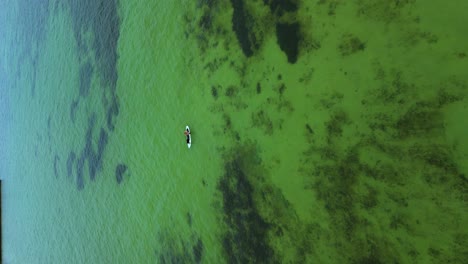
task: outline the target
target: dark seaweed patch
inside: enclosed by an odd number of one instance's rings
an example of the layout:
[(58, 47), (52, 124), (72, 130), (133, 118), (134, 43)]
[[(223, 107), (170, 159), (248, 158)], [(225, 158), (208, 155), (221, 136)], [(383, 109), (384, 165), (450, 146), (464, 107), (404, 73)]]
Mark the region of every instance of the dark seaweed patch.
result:
[(96, 164), (97, 162), (97, 158), (94, 152), (91, 152), (87, 157), (88, 162), (89, 176), (91, 181), (94, 181), (96, 176), (97, 170)]
[(18, 66), (15, 70), (16, 72), (15, 76), (19, 76), (25, 72), (24, 63), (31, 63), (32, 69), (30, 73), (32, 76), (32, 81), (30, 89), (31, 97), (34, 97), (36, 93), (36, 88), (38, 65), (39, 51), (40, 51), (46, 36), (46, 33), (48, 18), (50, 14), (49, 8), (49, 1), (39, 1), (19, 0), (14, 2), (17, 7), (18, 13), (15, 17), (14, 21), (15, 25), (15, 40), (23, 45), (16, 45), (18, 56)]
[(90, 151), (87, 157), (88, 157), (89, 175), (91, 180), (94, 180), (97, 172), (101, 170), (102, 168), (103, 155), (105, 148), (107, 144), (108, 138), (107, 132), (102, 128), (101, 128), (98, 141), (98, 149), (96, 153), (94, 151)]
[(91, 80), (93, 72), (93, 68), (90, 62), (87, 62), (82, 65), (81, 65), (79, 74), (80, 78), (79, 90), (80, 96), (85, 97), (89, 94), (90, 89), (91, 85)]
[(366, 46), (364, 42), (363, 42), (357, 37), (351, 34), (347, 34), (345, 35), (344, 35), (341, 43), (338, 48), (342, 56), (347, 56), (355, 53), (364, 50)]
[[(387, 241), (382, 241), (371, 238), (372, 234), (366, 234), (364, 239), (360, 237), (359, 231), (366, 227), (366, 219), (361, 217), (355, 209), (359, 202), (363, 208), (372, 209), (378, 205), (377, 192), (368, 185), (367, 195), (359, 197), (359, 193), (355, 189), (360, 182), (359, 178), (366, 174), (365, 164), (361, 160), (359, 156), (360, 143), (352, 146), (343, 152), (333, 145), (327, 145), (334, 153), (333, 157), (328, 158), (322, 154), (322, 158), (326, 160), (322, 165), (314, 166), (313, 175), (314, 183), (313, 188), (316, 192), (317, 198), (323, 202), (328, 213), (337, 235), (337, 241), (344, 239), (347, 241), (353, 240), (352, 244), (346, 245), (338, 241), (337, 250), (341, 251), (340, 255), (346, 259), (351, 263), (379, 263), (383, 260), (390, 260), (390, 262), (397, 262), (398, 255), (393, 252)], [(339, 250), (347, 247), (346, 251)], [(313, 156), (318, 151), (313, 151)]]
[(232, 28), (235, 33), (239, 43), (243, 52), (246, 57), (251, 57), (253, 54), (253, 48), (255, 44), (252, 40), (250, 34), (247, 24), (248, 14), (244, 8), (244, 4), (243, 0), (231, 0), (232, 5), (234, 9), (232, 19)]
[[(365, 165), (361, 165), (361, 169), (365, 175), (374, 179), (385, 183), (391, 186), (394, 185), (399, 185), (401, 186), (405, 184), (405, 180), (404, 176), (392, 163), (386, 162), (379, 162), (372, 166)], [(402, 154), (400, 152), (400, 157)]]
[(215, 0), (197, 0), (197, 8), (202, 8), (200, 7), (206, 6), (210, 8), (214, 8), (216, 3), (218, 2)]
[(450, 152), (445, 146), (439, 145), (434, 145), (428, 146), (416, 146), (415, 148), (410, 150), (410, 152), (414, 157), (418, 157), (426, 163), (439, 169), (445, 172), (444, 174), (457, 174), (458, 170), (456, 165)]
[(76, 118), (76, 114), (78, 106), (79, 101), (77, 100), (73, 100), (70, 107), (70, 118), (73, 123), (75, 122)]
[(205, 64), (204, 68), (202, 69), (207, 69), (212, 73), (216, 71), (226, 62), (227, 62), (228, 58), (229, 57), (224, 57), (222, 58), (216, 58), (213, 60)]
[(192, 216), (190, 212), (187, 212), (186, 216), (187, 222), (187, 223), (191, 228), (192, 224)]
[(72, 150), (69, 154), (67, 161), (67, 173), (68, 177), (71, 177), (73, 172), (73, 165), (75, 161), (76, 157), (76, 155)]
[(192, 238), (187, 240), (165, 233), (158, 235), (158, 240), (161, 244), (155, 252), (156, 257), (158, 263), (168, 263), (172, 264), (177, 263), (202, 263), (203, 258), (204, 248), (203, 242), (200, 237), (196, 234), (192, 232)]
[[(350, 147), (343, 153), (341, 146), (332, 144), (344, 132), (343, 124), (349, 124), (348, 118), (342, 118), (340, 113), (334, 116), (335, 120), (325, 124), (330, 136), (327, 153), (333, 152), (333, 156), (321, 155), (327, 161), (323, 167), (315, 170), (314, 179), (318, 179), (314, 190), (318, 190), (327, 210), (332, 217), (332, 222), (336, 225), (338, 234), (346, 234), (345, 239), (353, 240), (353, 244), (362, 243), (364, 249), (348, 258), (350, 262), (387, 263), (388, 258), (394, 251), (391, 241), (359, 241), (358, 237), (369, 224), (369, 220), (353, 210), (359, 202), (360, 208), (371, 211), (379, 205), (379, 194), (396, 205), (396, 212), (391, 212), (386, 224), (389, 231), (400, 230), (414, 235), (414, 230), (420, 228), (409, 224), (408, 218), (420, 225), (420, 221), (407, 214), (411, 198), (404, 195), (405, 192), (391, 188), (381, 193), (367, 184), (361, 185), (368, 177), (392, 187), (402, 188), (412, 188), (412, 180), (416, 178), (419, 184), (426, 184), (426, 189), (439, 188), (450, 190), (458, 200), (465, 201), (466, 185), (459, 177), (460, 172), (452, 154), (454, 147), (445, 145), (445, 134), (441, 106), (461, 100), (456, 91), (463, 89), (463, 84), (445, 89), (446, 93), (439, 92), (435, 98), (410, 104), (405, 102), (401, 103), (401, 99), (410, 98), (408, 94), (413, 86), (405, 83), (398, 71), (388, 79), (391, 85), (384, 86), (394, 90), (386, 93), (389, 97), (384, 96), (375, 103), (378, 107), (382, 104), (392, 105), (395, 109), (393, 113), (386, 110), (373, 116), (375, 120), (379, 120), (378, 125), (371, 125), (376, 129), (362, 141)], [(444, 256), (434, 247), (429, 247), (430, 254), (434, 258), (434, 262), (449, 262), (440, 260)], [(412, 249), (406, 253), (416, 259), (420, 253)], [(421, 172), (408, 172), (405, 168), (420, 168)], [(401, 262), (400, 257), (397, 253), (390, 262)], [(360, 153), (365, 157), (373, 156), (366, 163), (361, 160)], [(440, 206), (441, 200), (433, 198), (435, 206)], [(387, 79), (385, 74), (382, 70), (379, 79)], [(346, 181), (351, 187), (342, 186), (340, 181)], [(350, 243), (348, 251), (353, 252), (355, 248)], [(327, 193), (338, 194), (327, 196)], [(372, 105), (372, 99), (367, 103)], [(350, 222), (355, 222), (354, 226)]]
[(403, 216), (400, 214), (395, 214), (391, 216), (390, 219), (389, 227), (392, 229), (397, 229), (401, 228), (406, 225), (404, 220), (404, 216)]
[(22, 39), (21, 41), (25, 46), (25, 52), (31, 52), (32, 46), (40, 44), (44, 40), (46, 35), (47, 23), (47, 19), (50, 13), (49, 6), (49, 1), (35, 1), (33, 2), (24, 0), (22, 1), (17, 1), (19, 13), (15, 22), (15, 28), (17, 28), (19, 34)]
[[(460, 94), (454, 94), (450, 92), (443, 88), (440, 88), (437, 95), (437, 99), (435, 103), (438, 107), (442, 107), (447, 105), (450, 104), (460, 101), (464, 99), (462, 95)], [(461, 90), (465, 90), (467, 88), (463, 85), (460, 86)]]
[[(78, 47), (78, 53), (81, 65), (79, 72), (79, 96), (71, 103), (70, 112), (70, 119), (74, 124), (80, 100), (85, 100), (89, 97), (93, 76), (99, 77), (102, 90), (101, 97), (102, 107), (105, 111), (105, 115), (98, 118), (94, 114), (90, 117), (85, 135), (85, 143), (78, 155), (70, 154), (67, 163), (67, 172), (70, 176), (73, 172), (73, 168), (76, 164), (77, 183), (78, 189), (84, 188), (84, 171), (89, 171), (90, 180), (93, 181), (98, 173), (102, 169), (103, 157), (108, 140), (108, 132), (114, 130), (116, 117), (119, 113), (119, 104), (116, 92), (116, 85), (118, 76), (116, 67), (118, 58), (117, 49), (120, 27), (120, 21), (117, 10), (118, 1), (114, 0), (107, 1), (101, 0), (96, 1), (86, 0), (78, 2), (69, 0), (67, 3), (71, 13), (73, 31)], [(89, 61), (89, 52), (93, 52), (95, 61)], [(100, 128), (99, 135), (94, 135), (96, 127)], [(92, 39), (88, 38), (83, 34), (92, 34)], [(87, 170), (83, 167), (87, 165)], [(104, 120), (103, 124), (100, 120)]]
[(356, 182), (360, 169), (360, 163), (355, 149), (351, 149), (344, 158), (338, 161), (338, 163), (333, 166), (325, 165), (317, 167), (316, 175), (322, 175), (327, 178), (318, 177), (315, 188), (318, 198), (325, 202), (325, 207), (329, 213), (333, 217), (332, 221), (342, 229), (346, 237), (349, 238), (353, 235), (357, 222), (357, 218), (356, 214), (353, 210), (354, 206), (354, 193), (353, 186)]
[(230, 86), (226, 89), (225, 94), (225, 95), (229, 97), (233, 97), (237, 95), (238, 91), (238, 88), (235, 86)]
[(396, 123), (395, 126), (398, 132), (398, 136), (401, 138), (406, 138), (412, 136), (420, 136), (442, 131), (444, 127), (443, 121), (443, 117), (441, 113), (438, 109), (433, 107), (431, 104), (423, 102), (418, 102), (409, 108), (406, 113), (399, 118)]
[(199, 238), (198, 237), (197, 243), (194, 245), (192, 249), (195, 263), (201, 263), (204, 248), (202, 240)]
[(226, 133), (232, 129), (232, 124), (230, 116), (226, 114), (223, 115), (224, 125), (224, 133)]
[(371, 245), (370, 248), (368, 255), (363, 257), (357, 261), (356, 261), (352, 263), (369, 264), (376, 264), (387, 263), (386, 260), (381, 260), (382, 256), (381, 258), (379, 250), (375, 245)]
[(211, 89), (211, 91), (213, 98), (217, 99), (218, 97), (218, 91), (216, 86), (212, 86)]
[[(223, 212), (222, 219), (226, 226), (225, 230), (221, 238), (225, 258), (228, 263), (308, 263), (312, 260), (311, 255), (313, 251), (313, 243), (312, 236), (316, 235), (317, 229), (314, 225), (302, 222), (297, 218), (295, 210), (282, 194), (281, 190), (272, 184), (268, 176), (268, 171), (264, 169), (260, 154), (255, 143), (247, 142), (236, 146), (224, 153), (224, 174), (220, 179), (217, 186), (222, 195), (222, 208)], [(288, 255), (282, 255), (284, 246), (288, 246)]]
[(180, 240), (182, 239), (177, 240), (171, 237), (172, 238), (163, 238), (162, 252), (155, 251), (158, 258), (158, 263), (166, 263), (170, 264), (177, 263), (190, 263), (192, 259), (191, 260), (189, 245), (187, 245), (187, 242)]
[(263, 0), (265, 4), (269, 6), (272, 13), (276, 14), (279, 16), (283, 15), (286, 12), (293, 12), (297, 11), (298, 7), (298, 4), (293, 0)]
[(92, 46), (99, 68), (100, 73), (102, 74), (102, 80), (109, 85), (111, 90), (114, 92), (117, 78), (117, 46), (120, 28), (120, 20), (118, 16), (117, 6), (118, 4), (117, 0), (109, 0), (111, 1), (100, 0), (96, 1), (88, 0), (76, 2), (70, 0), (69, 3), (71, 10), (73, 28), (80, 52), (86, 53), (88, 49), (85, 38), (81, 35), (90, 29), (94, 34)]
[(258, 112), (252, 113), (251, 118), (253, 125), (258, 128), (262, 128), (265, 134), (270, 135), (274, 134), (273, 133), (273, 123), (270, 118), (268, 114), (263, 110), (259, 110)]
[(58, 174), (58, 169), (57, 167), (58, 163), (60, 160), (59, 156), (56, 154), (54, 157), (54, 162), (53, 166), (55, 178), (56, 177), (60, 176)]
[(205, 10), (205, 12), (201, 17), (199, 21), (199, 27), (204, 30), (208, 31), (211, 30), (212, 26), (212, 19), (213, 19), (210, 12), (207, 10)]
[[(328, 10), (327, 14), (330, 16), (334, 16), (336, 14), (336, 10), (339, 4), (339, 1), (333, 0), (335, 1), (329, 1), (328, 4)], [(327, 1), (323, 0), (325, 1), (319, 1), (319, 4), (325, 3)]]
[(82, 190), (84, 187), (84, 178), (83, 173), (85, 161), (85, 157), (83, 151), (82, 153), (78, 159), (76, 164), (77, 168), (77, 173), (76, 180), (77, 188), (78, 190)]
[(116, 180), (118, 184), (122, 184), (121, 183), (123, 180), (123, 176), (124, 174), (127, 170), (127, 166), (124, 164), (118, 164), (116, 167), (115, 174)]
[(388, 23), (393, 22), (399, 20), (402, 14), (402, 10), (409, 4), (410, 4), (416, 0), (361, 0), (357, 2), (358, 6), (358, 15), (366, 17), (369, 19), (381, 22)]
[(303, 75), (303, 76), (299, 78), (299, 82), (306, 82), (306, 83), (310, 81), (312, 78), (314, 71), (315, 71), (314, 68), (310, 68), (310, 70), (306, 71)]
[(253, 187), (249, 181), (243, 166), (244, 160), (250, 157), (244, 157), (238, 152), (232, 159), (225, 164), (225, 173), (219, 182), (218, 189), (222, 192), (223, 198), (224, 221), (228, 227), (228, 231), (222, 236), (222, 245), (226, 259), (233, 263), (268, 263), (273, 260), (274, 254), (273, 250), (268, 243), (268, 232), (270, 228), (270, 224), (263, 219), (258, 212), (253, 196)]
[(278, 44), (281, 49), (287, 56), (288, 62), (294, 64), (297, 60), (299, 52), (299, 46), (298, 48), (300, 38), (299, 23), (291, 23), (293, 24), (285, 23), (277, 23), (276, 28), (276, 32)]
[[(360, 195), (355, 190), (356, 186), (359, 182), (359, 177), (372, 172), (371, 168), (361, 161), (359, 154), (363, 143), (358, 143), (350, 147), (343, 151), (335, 145), (336, 140), (340, 138), (345, 125), (349, 124), (350, 120), (344, 111), (336, 111), (325, 125), (328, 133), (325, 147), (321, 148), (313, 148), (305, 155), (317, 156), (326, 162), (313, 165), (310, 174), (313, 184), (309, 187), (313, 188), (316, 193), (317, 198), (323, 202), (325, 208), (330, 216), (331, 222), (339, 239), (352, 240), (357, 244), (341, 254), (351, 263), (374, 262), (378, 262), (388, 256), (386, 252), (382, 250), (384, 243), (379, 243), (378, 245), (371, 241), (363, 241), (356, 237), (356, 232), (363, 224), (363, 220), (355, 209), (359, 203), (365, 209), (372, 209), (378, 205), (377, 192), (369, 186), (367, 186), (367, 195)], [(309, 159), (304, 163), (309, 163), (315, 159)], [(362, 251), (356, 250), (353, 247), (359, 247)], [(336, 247), (340, 250), (344, 245)]]
[(88, 160), (88, 167), (92, 181), (94, 179), (94, 175), (93, 171), (96, 169), (92, 166), (92, 162), (94, 159), (94, 153), (92, 147), (93, 131), (96, 121), (96, 115), (93, 113), (88, 120), (88, 125), (87, 130), (85, 136), (85, 145), (78, 160), (77, 165), (77, 186), (78, 190), (82, 190), (84, 187), (84, 168), (86, 160)]
[(343, 130), (343, 126), (349, 123), (349, 119), (345, 111), (336, 111), (332, 116), (330, 120), (326, 123), (327, 135), (328, 139), (330, 140), (334, 138), (339, 137), (342, 135)]
[(378, 204), (378, 194), (377, 190), (368, 186), (367, 187), (368, 193), (364, 196), (361, 202), (362, 206), (367, 210), (369, 210), (377, 206)]
[[(454, 157), (454, 147), (446, 144), (445, 132), (441, 107), (460, 100), (464, 85), (454, 78), (450, 79), (450, 85), (443, 84), (444, 91), (435, 89), (430, 92), (438, 92), (435, 98), (410, 104), (402, 99), (418, 98), (412, 94), (414, 85), (405, 82), (400, 71), (388, 72), (378, 69), (377, 80), (389, 81), (382, 88), (388, 90), (377, 95), (387, 95), (366, 101), (366, 107), (375, 105), (378, 110), (381, 105), (386, 105), (384, 112), (372, 114), (372, 131), (367, 135), (361, 131), (355, 131), (349, 116), (343, 111), (336, 111), (324, 125), (328, 135), (324, 146), (316, 148), (317, 142), (313, 142), (304, 164), (311, 164), (307, 175), (312, 183), (308, 188), (312, 188), (330, 216), (332, 229), (336, 236), (336, 247), (339, 257), (350, 263), (397, 263), (403, 260), (402, 252), (395, 252), (399, 242), (393, 242), (385, 237), (373, 237), (371, 216), (374, 210), (383, 206), (388, 202), (392, 203), (394, 210), (388, 210), (389, 216), (384, 223), (386, 231), (397, 234), (405, 232), (414, 237), (416, 230), (421, 230), (420, 222), (425, 220), (415, 218), (408, 205), (417, 202), (408, 194), (416, 181), (418, 186), (425, 186), (424, 191), (441, 190), (449, 190), (458, 202), (466, 200), (466, 181), (460, 178), (460, 172)], [(428, 245), (421, 253), (410, 247), (406, 253), (410, 258), (418, 259), (426, 249), (436, 262), (447, 262), (443, 252), (433, 245)], [(347, 139), (342, 137), (345, 131), (362, 135), (361, 141), (346, 144)], [(456, 219), (457, 215), (450, 215), (436, 195), (431, 196), (435, 206), (450, 218)], [(328, 109), (335, 107), (335, 103), (322, 104)], [(382, 183), (388, 188), (381, 189)], [(360, 214), (364, 210), (369, 212)]]
[[(397, 103), (400, 104), (404, 104), (408, 96), (408, 92), (415, 88), (414, 84), (407, 83), (403, 77), (403, 73), (399, 70), (395, 70), (391, 75), (391, 80), (388, 80), (391, 82), (391, 86), (380, 89), (377, 96), (380, 101), (381, 99), (383, 103), (388, 104), (392, 103), (393, 104)], [(387, 74), (378, 66), (376, 77), (384, 79)]]
[[(105, 129), (101, 127), (100, 130), (99, 137), (97, 140), (97, 151), (94, 150), (93, 145), (95, 141), (93, 132), (96, 125), (96, 115), (93, 113), (88, 120), (88, 125), (85, 136), (85, 144), (81, 152), (80, 157), (76, 165), (77, 167), (77, 181), (81, 182), (78, 186), (79, 189), (84, 187), (83, 183), (83, 179), (84, 167), (87, 160), (90, 181), (94, 181), (97, 173), (102, 169), (102, 165), (104, 152), (108, 142), (108, 135)], [(72, 173), (72, 165), (75, 159), (75, 152), (70, 152), (67, 162), (67, 172), (70, 177)]]
[(96, 120), (96, 116), (94, 112), (88, 119), (88, 125), (87, 130), (85, 136), (85, 146), (83, 152), (85, 156), (88, 156), (93, 151), (92, 149), (93, 131), (95, 126)]
[(468, 243), (468, 235), (465, 231), (465, 233), (456, 233), (453, 240), (454, 252), (453, 257), (450, 258), (451, 262), (456, 263), (463, 263), (467, 258), (468, 260), (468, 251), (466, 250), (466, 246)]
[(468, 178), (465, 174), (461, 173), (459, 173), (458, 176), (460, 179), (461, 180), (467, 182), (468, 182)]
[(97, 162), (95, 166), (95, 167), (100, 169), (102, 167), (102, 163), (103, 155), (105, 148), (108, 142), (108, 136), (106, 131), (102, 128), (101, 127), (98, 143), (97, 158)]
[(286, 87), (284, 83), (282, 83), (278, 89), (279, 94), (282, 95), (283, 95), (283, 94), (286, 89)]
[(115, 127), (113, 122), (113, 118), (119, 114), (119, 106), (117, 100), (117, 96), (113, 96), (112, 99), (111, 105), (109, 107), (106, 114), (107, 118), (107, 126), (110, 131), (113, 131)]

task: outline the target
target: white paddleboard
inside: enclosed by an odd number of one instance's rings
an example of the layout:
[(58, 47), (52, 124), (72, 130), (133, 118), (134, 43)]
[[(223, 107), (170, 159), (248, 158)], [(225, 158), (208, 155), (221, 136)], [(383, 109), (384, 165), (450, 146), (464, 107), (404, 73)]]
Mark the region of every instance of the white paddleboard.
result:
[(188, 125), (186, 127), (186, 131), (190, 132), (189, 133), (188, 137), (189, 135), (189, 140), (187, 144), (188, 148), (192, 147), (191, 146), (192, 141), (191, 143), (191, 138), (190, 129)]

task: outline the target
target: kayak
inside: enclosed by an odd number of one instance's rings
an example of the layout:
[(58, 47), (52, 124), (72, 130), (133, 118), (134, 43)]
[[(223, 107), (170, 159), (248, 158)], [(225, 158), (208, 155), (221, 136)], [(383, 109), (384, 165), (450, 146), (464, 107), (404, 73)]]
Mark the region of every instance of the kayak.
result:
[(188, 148), (192, 147), (191, 146), (191, 142), (192, 144), (191, 139), (191, 135), (189, 126), (187, 124), (186, 129), (186, 130), (188, 133), (186, 136), (186, 140)]

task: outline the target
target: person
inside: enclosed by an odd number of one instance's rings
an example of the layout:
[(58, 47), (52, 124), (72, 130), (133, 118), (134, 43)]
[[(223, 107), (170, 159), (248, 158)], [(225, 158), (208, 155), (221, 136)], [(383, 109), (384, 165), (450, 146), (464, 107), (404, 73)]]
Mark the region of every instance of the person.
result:
[(190, 132), (187, 130), (185, 130), (184, 133), (186, 136), (186, 141), (188, 145), (190, 142)]

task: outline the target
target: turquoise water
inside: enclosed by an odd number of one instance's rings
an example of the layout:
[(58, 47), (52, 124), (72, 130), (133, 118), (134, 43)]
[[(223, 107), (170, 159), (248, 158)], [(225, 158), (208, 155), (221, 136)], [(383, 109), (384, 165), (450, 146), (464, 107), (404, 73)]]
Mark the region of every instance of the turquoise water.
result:
[[(2, 234), (3, 260), (7, 263), (401, 263), (461, 263), (468, 258), (467, 199), (468, 148), (466, 116), (468, 112), (466, 10), (466, 1), (369, 1), (208, 1), (20, 1), (0, 2), (1, 63), (0, 174), (2, 181)], [(185, 145), (183, 131), (187, 124), (191, 126), (193, 142), (191, 150)]]

